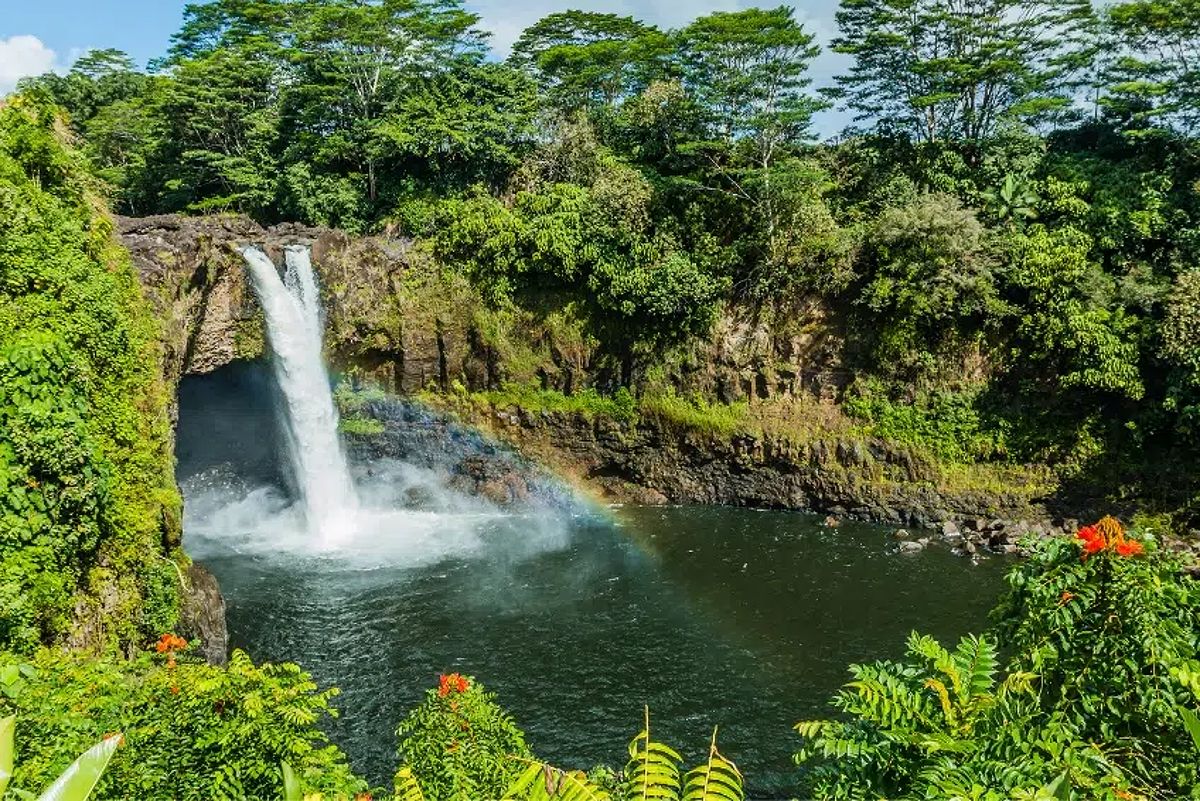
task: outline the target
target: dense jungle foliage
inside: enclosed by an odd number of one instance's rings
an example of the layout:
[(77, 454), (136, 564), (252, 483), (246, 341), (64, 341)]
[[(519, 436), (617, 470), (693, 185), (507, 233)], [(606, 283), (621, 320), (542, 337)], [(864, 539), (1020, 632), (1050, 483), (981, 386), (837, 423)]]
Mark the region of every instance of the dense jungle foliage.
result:
[[(927, 444), (943, 459), (1051, 463), (1119, 494), (1185, 496), (1195, 488), (1141, 482), (1134, 452), (1191, 459), (1200, 443), (1200, 278), (1196, 268), (1200, 150), (1194, 137), (1199, 104), (1189, 61), (1200, 17), (1193, 5), (1172, 0), (1132, 0), (1101, 9), (1084, 0), (997, 0), (948, 5), (938, 0), (844, 0), (836, 18), (841, 32), (830, 45), (851, 64), (830, 86), (812, 87), (807, 70), (819, 47), (788, 7), (712, 13), (673, 31), (614, 14), (573, 11), (552, 14), (523, 32), (504, 63), (488, 58), (488, 35), (457, 0), (217, 0), (189, 5), (168, 53), (143, 73), (120, 51), (92, 51), (65, 74), (28, 79), (22, 89), (59, 104), (123, 213), (237, 211), (265, 221), (292, 220), (418, 236), (449, 267), (467, 274), (492, 304), (542, 310), (570, 305), (616, 363), (613, 382), (639, 390), (646, 370), (669, 360), (672, 346), (703, 334), (724, 304), (742, 304), (785, 319), (799, 299), (819, 297), (847, 333), (845, 363), (855, 377), (846, 411), (887, 434)], [(811, 116), (831, 104), (855, 113), (854, 125), (827, 142), (815, 143)]]
[[(934, 442), (946, 460), (1043, 460), (1113, 486), (1137, 459), (1190, 463), (1200, 445), (1200, 299), (1196, 75), (1190, 65), (1200, 13), (1188, 2), (1133, 0), (1100, 11), (1080, 0), (998, 0), (952, 7), (934, 0), (844, 0), (834, 47), (853, 63), (832, 87), (811, 88), (806, 74), (817, 44), (786, 7), (713, 13), (673, 32), (612, 14), (564, 11), (527, 29), (504, 64), (489, 60), (477, 19), (452, 0), (217, 0), (191, 6), (168, 55), (145, 73), (116, 51), (92, 51), (67, 74), (41, 76), (0, 107), (0, 670), (0, 714), (16, 719), (12, 788), (32, 792), (51, 784), (85, 749), (123, 733), (94, 798), (358, 798), (369, 789), (319, 730), (333, 699), (296, 666), (257, 665), (238, 652), (227, 669), (200, 665), (175, 635), (182, 556), (156, 333), (126, 257), (114, 243), (104, 197), (125, 213), (224, 211), (413, 235), (499, 308), (576, 304), (621, 368), (616, 383), (575, 401), (629, 415), (640, 369), (707, 330), (725, 303), (786, 315), (797, 298), (819, 297), (854, 337), (846, 355), (857, 376), (843, 406), (895, 438)], [(992, 630), (948, 647), (914, 633), (905, 661), (857, 665), (833, 704), (836, 718), (799, 723), (797, 786), (821, 799), (1200, 799), (1200, 594), (1155, 532), (1104, 520), (1071, 538), (1045, 539), (1012, 572)], [(395, 787), (374, 793), (408, 799), (741, 799), (742, 776), (713, 740), (704, 763), (685, 771), (677, 752), (652, 738), (649, 712), (623, 766), (584, 774), (539, 762), (516, 724), (472, 678), (448, 675), (399, 726)], [(833, 141), (814, 143), (811, 116), (827, 102), (855, 111), (858, 123)]]
[(136, 648), (147, 638), (174, 626), (178, 613), (179, 566), (175, 562), (181, 501), (174, 486), (165, 391), (160, 385), (157, 329), (126, 254), (112, 238), (112, 224), (81, 155), (61, 144), (65, 134), (55, 113), (19, 98), (0, 106), (0, 643), (25, 650), (50, 642), (95, 648)]

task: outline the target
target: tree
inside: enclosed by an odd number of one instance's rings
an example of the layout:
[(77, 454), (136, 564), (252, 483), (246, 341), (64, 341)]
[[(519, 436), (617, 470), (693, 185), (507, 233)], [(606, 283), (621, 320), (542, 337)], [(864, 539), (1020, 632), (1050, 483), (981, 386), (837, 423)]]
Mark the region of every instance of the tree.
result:
[(885, 210), (866, 238), (865, 284), (858, 302), (875, 314), (878, 340), (876, 357), (880, 365), (901, 365), (924, 352), (935, 352), (948, 335), (955, 330), (977, 330), (999, 313), (995, 259), (989, 244), (988, 233), (972, 210), (964, 208), (952, 195), (924, 194), (907, 206)]
[(812, 82), (807, 76), (809, 63), (820, 53), (814, 37), (795, 21), (793, 10), (782, 6), (771, 10), (753, 9), (737, 12), (716, 12), (693, 22), (679, 34), (684, 83), (705, 111), (712, 136), (729, 144), (742, 137), (753, 140), (758, 164), (769, 163), (785, 143), (800, 141), (808, 136), (811, 117), (823, 105), (804, 90)]
[(922, 142), (961, 141), (978, 144), (989, 138), (1005, 118), (1028, 119), (1067, 109), (1071, 101), (1072, 77), (1090, 61), (1095, 18), (1089, 0), (844, 0), (836, 16), (841, 35), (832, 42), (834, 51), (852, 56), (855, 62), (828, 94), (859, 114), (856, 119), (874, 121), (881, 127), (897, 129)]
[(1109, 69), (1108, 95), (1103, 102), (1117, 114), (1140, 126), (1157, 119), (1176, 124), (1190, 132), (1200, 120), (1200, 67), (1196, 61), (1200, 56), (1200, 4), (1194, 0), (1131, 0), (1111, 6), (1107, 15), (1117, 54)]
[(527, 70), (536, 77), (540, 88), (556, 108), (567, 111), (595, 108), (614, 108), (621, 101), (636, 94), (665, 69), (664, 61), (670, 49), (669, 39), (658, 29), (627, 16), (571, 10), (548, 15), (524, 31), (513, 47), (510, 62)]
[(420, 86), (394, 105), (391, 113), (378, 126), (379, 149), (388, 165), (408, 174), (425, 173), (440, 189), (482, 183), (498, 188), (529, 151), (534, 137), (533, 124), (537, 109), (536, 87), (527, 75), (503, 63), (466, 64), (422, 80)]
[(473, 29), (479, 18), (463, 10), (459, 0), (310, 0), (302, 5), (295, 23), (295, 45), (287, 54), (297, 70), (295, 85), (291, 87), (291, 134), (300, 137), (302, 150), (292, 157), (301, 159), (305, 149), (320, 163), (345, 165), (363, 172), (367, 199), (373, 204), (378, 198), (379, 127), (394, 104), (421, 88), (421, 79), (463, 63), (477, 63), (483, 56), (483, 36)]
[(274, 150), (279, 125), (275, 91), (276, 64), (251, 50), (219, 49), (208, 55), (178, 63), (154, 105), (156, 146), (147, 169), (161, 182), (157, 203), (166, 210), (232, 209), (248, 213), (267, 214), (276, 197), (277, 159)]
[(758, 258), (773, 258), (785, 249), (779, 239), (787, 233), (780, 228), (787, 211), (777, 184), (777, 164), (809, 136), (811, 117), (823, 104), (806, 92), (808, 64), (819, 52), (812, 36), (794, 18), (793, 10), (782, 6), (771, 10), (753, 9), (736, 12), (717, 12), (696, 20), (679, 34), (684, 87), (696, 102), (702, 125), (703, 140), (681, 143), (680, 148), (700, 158), (699, 185), (706, 191), (720, 192), (748, 207), (750, 216), (759, 227)]

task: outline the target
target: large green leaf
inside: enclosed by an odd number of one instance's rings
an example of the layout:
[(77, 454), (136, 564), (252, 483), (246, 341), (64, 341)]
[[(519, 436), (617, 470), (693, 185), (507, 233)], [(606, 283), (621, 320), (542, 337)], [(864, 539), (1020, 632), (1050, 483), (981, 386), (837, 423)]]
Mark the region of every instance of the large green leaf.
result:
[(696, 767), (689, 771), (686, 778), (683, 795), (683, 801), (744, 801), (745, 797), (743, 777), (736, 765), (721, 755), (716, 746), (717, 730), (714, 728), (708, 759), (704, 764)]
[(3, 796), (13, 776), (14, 756), (14, 746), (15, 716), (10, 716), (0, 720), (0, 798)]
[(1194, 711), (1184, 708), (1181, 712), (1185, 725), (1193, 740), (1196, 746), (1198, 753), (1200, 753), (1200, 717)]
[(680, 756), (675, 750), (666, 745), (653, 741), (650, 734), (649, 707), (645, 711), (645, 727), (631, 742), (629, 748), (630, 758), (625, 770), (626, 777), (625, 801), (677, 801), (681, 789), (679, 768)]
[(96, 786), (122, 739), (121, 735), (117, 734), (109, 737), (91, 748), (82, 755), (39, 797), (38, 801), (86, 801)]
[(302, 801), (303, 793), (300, 782), (291, 766), (285, 760), (281, 764), (281, 770), (284, 789), (284, 801)]

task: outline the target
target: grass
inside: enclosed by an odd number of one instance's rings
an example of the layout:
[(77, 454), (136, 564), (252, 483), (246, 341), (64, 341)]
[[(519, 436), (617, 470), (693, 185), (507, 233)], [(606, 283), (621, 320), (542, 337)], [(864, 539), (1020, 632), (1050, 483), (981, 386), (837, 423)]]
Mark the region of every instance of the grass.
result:
[(355, 436), (373, 436), (381, 434), (385, 431), (385, 426), (381, 421), (371, 418), (351, 416), (342, 418), (339, 423), (339, 430), (343, 433)]
[(730, 404), (712, 403), (698, 396), (684, 397), (671, 391), (666, 393), (644, 396), (637, 405), (642, 414), (675, 428), (709, 434), (726, 436), (747, 430), (750, 424), (749, 405), (744, 402)]
[(517, 383), (509, 383), (499, 390), (470, 393), (458, 386), (455, 394), (476, 406), (488, 405), (494, 408), (519, 408), (536, 413), (540, 412), (578, 414), (590, 419), (601, 417), (624, 422), (634, 422), (637, 418), (636, 402), (628, 390), (620, 390), (612, 396), (605, 396), (590, 388), (568, 396), (556, 390), (548, 390)]

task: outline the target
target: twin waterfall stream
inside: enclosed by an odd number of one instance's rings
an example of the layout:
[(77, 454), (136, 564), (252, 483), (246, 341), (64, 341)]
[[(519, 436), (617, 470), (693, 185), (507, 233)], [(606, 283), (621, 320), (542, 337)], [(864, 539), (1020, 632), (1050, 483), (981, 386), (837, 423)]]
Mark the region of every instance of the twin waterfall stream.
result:
[(330, 390), (329, 377), (322, 360), (322, 313), (319, 293), (307, 247), (291, 245), (285, 249), (286, 273), (282, 280), (272, 260), (258, 247), (246, 247), (242, 251), (265, 316), (267, 338), (274, 355), (273, 368), (286, 408), (286, 435), (288, 456), (309, 532), (323, 545), (334, 546), (344, 543), (353, 534), (358, 503), (348, 465), (338, 438), (338, 414)]

